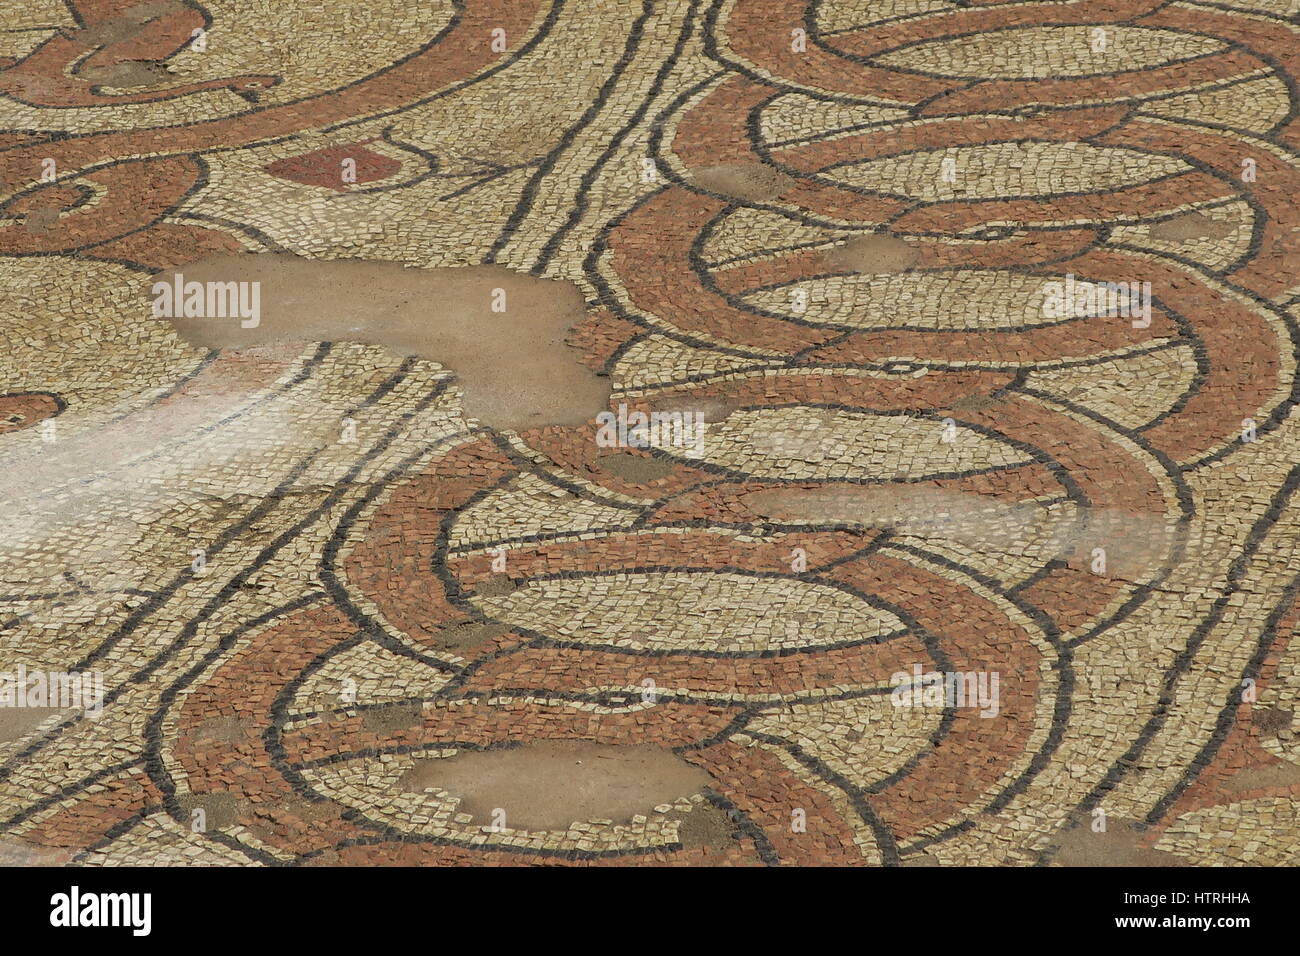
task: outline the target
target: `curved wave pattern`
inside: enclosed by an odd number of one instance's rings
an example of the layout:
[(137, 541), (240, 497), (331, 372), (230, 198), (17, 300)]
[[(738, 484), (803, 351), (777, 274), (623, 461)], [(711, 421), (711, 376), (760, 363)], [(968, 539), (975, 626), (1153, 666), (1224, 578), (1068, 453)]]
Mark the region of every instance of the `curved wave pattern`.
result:
[[(1300, 863), (1296, 533), (1300, 142), (1294, 91), (1298, 27), (1279, 10), (1146, 0), (862, 4), (780, 0), (603, 4), (596, 18), (563, 3), (466, 0), (435, 24), (409, 23), (387, 65), (331, 72), (350, 52), (313, 46), (247, 76), (187, 48), (196, 6), (134, 20), (122, 4), (81, 2), (82, 29), (40, 33), (0, 65), (0, 270), (18, 293), (0, 431), (25, 517), (23, 547), (7, 550), (0, 647), (15, 664), (103, 677), (102, 713), (48, 705), (0, 726), (0, 809), (7, 838), (84, 863), (1067, 864), (1078, 858), (1180, 864)], [(645, 442), (597, 443), (595, 423), (496, 431), (467, 420), (441, 366), (350, 342), (198, 351), (161, 326), (129, 318), (150, 273), (239, 250), (449, 266), (492, 263), (581, 286), (589, 308), (570, 340), (612, 384), (611, 412), (677, 417)], [(128, 92), (63, 69), (88, 55), (99, 69), (148, 58), (197, 77)], [(526, 795), (589, 773), (603, 798), (542, 815)], [(464, 776), (464, 755), (499, 752), (518, 787)], [(339, 156), (365, 158), (354, 189), (334, 180)], [(342, 415), (361, 426), (346, 446), (320, 437)]]

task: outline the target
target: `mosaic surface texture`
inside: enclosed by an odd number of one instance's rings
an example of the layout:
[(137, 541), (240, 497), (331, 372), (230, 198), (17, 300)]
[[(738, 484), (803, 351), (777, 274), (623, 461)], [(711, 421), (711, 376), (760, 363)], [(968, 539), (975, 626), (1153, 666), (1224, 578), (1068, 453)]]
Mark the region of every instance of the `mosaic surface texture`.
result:
[[(99, 865), (1075, 865), (1300, 865), (1300, 649), (1290, 643), (1300, 623), (1300, 425), (1295, 418), (1300, 266), (1300, 0), (643, 0), (475, 0), (322, 4), (265, 0), (0, 0), (0, 670), (100, 678), (103, 708), (0, 706), (0, 855), (9, 862)], [(491, 290), (576, 289), (567, 375), (608, 388), (611, 413), (699, 413), (699, 441), (597, 441), (597, 414), (501, 424), (466, 412), (470, 386), (455, 362), (349, 332), (244, 341), (238, 318), (209, 318), (229, 339), (195, 346), (156, 308), (155, 279), (236, 254), (303, 258), (328, 282), (333, 262), (360, 260), (482, 278), (482, 354), (530, 348), (532, 305), (488, 307)], [(995, 702), (926, 697), (928, 675), (969, 675)], [(405, 304), (434, 326), (449, 299), (422, 293)], [(506, 368), (488, 400), (519, 376)]]

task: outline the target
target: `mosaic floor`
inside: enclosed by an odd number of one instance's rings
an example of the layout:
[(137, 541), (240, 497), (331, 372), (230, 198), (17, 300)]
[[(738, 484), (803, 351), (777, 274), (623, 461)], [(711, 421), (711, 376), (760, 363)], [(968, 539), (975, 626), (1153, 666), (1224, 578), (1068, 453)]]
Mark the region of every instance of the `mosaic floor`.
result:
[[(332, 4), (267, 0), (0, 0), (0, 787), (0, 856), (9, 863), (257, 865), (318, 864), (1300, 865), (1300, 601), (1300, 424), (1294, 415), (1300, 319), (1299, 0), (643, 0), (385, 0)], [(261, 310), (212, 314), (215, 282), (263, 295)], [(159, 301), (177, 273), (206, 276), (196, 309)]]

